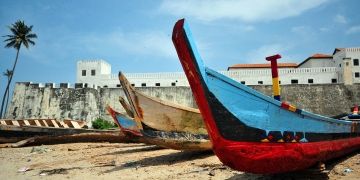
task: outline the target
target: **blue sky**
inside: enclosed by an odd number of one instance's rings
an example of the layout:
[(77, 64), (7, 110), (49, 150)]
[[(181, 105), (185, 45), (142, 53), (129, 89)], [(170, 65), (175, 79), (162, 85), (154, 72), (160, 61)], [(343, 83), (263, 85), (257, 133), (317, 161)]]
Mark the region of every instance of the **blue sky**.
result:
[[(104, 59), (112, 65), (112, 70), (115, 74), (120, 70), (127, 72), (165, 72), (182, 71), (177, 55), (171, 40), (172, 29), (175, 22), (181, 18), (186, 18), (192, 30), (196, 43), (205, 62), (210, 67), (217, 70), (225, 70), (228, 66), (239, 63), (264, 63), (266, 56), (280, 53), (283, 57), (282, 62), (301, 62), (309, 56), (316, 53), (331, 54), (336, 47), (360, 47), (360, 14), (358, 10), (360, 6), (360, 0), (265, 0), (213, 1), (206, 0), (182, 1), (155, 1), (83, 0), (70, 1), (66, 0), (1, 0), (0, 5), (0, 24), (1, 46), (5, 46), (3, 35), (10, 34), (7, 26), (19, 19), (24, 20), (26, 24), (34, 26), (33, 31), (37, 34), (36, 45), (27, 50), (21, 49), (18, 65), (14, 77), (15, 82), (33, 81), (38, 83), (53, 82), (57, 83), (64, 82), (75, 83), (76, 77), (76, 64), (77, 60), (96, 59)], [(12, 66), (16, 53), (14, 49), (0, 48), (0, 74)], [(6, 77), (1, 76), (0, 93), (1, 97), (6, 83)]]

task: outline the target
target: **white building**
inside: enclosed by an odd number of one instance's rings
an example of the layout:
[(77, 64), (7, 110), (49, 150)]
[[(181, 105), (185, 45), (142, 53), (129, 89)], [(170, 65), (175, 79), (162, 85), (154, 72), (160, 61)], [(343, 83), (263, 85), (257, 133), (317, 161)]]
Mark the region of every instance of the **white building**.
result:
[[(360, 48), (335, 48), (333, 55), (317, 54), (312, 55), (299, 64), (291, 63), (279, 63), (279, 77), (282, 84), (319, 84), (342, 83), (347, 84), (360, 83), (360, 68), (359, 64), (360, 54)], [(77, 62), (77, 83), (83, 84), (84, 87), (90, 87), (94, 88), (103, 87), (110, 87), (108, 88), (120, 87), (120, 85), (117, 74), (112, 74), (111, 69), (111, 65), (103, 60), (87, 60)], [(272, 81), (270, 63), (266, 64), (237, 64), (229, 67), (227, 71), (219, 71), (223, 74), (238, 81), (247, 85), (271, 85)], [(132, 85), (136, 87), (177, 86), (189, 86), (188, 82), (183, 72), (167, 72), (163, 73), (124, 73)]]

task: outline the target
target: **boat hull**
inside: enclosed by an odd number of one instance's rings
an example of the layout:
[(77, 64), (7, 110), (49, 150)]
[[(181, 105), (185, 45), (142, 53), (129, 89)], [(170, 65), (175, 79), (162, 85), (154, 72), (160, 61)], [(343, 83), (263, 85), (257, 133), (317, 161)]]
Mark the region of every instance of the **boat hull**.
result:
[(184, 107), (173, 103), (168, 102), (152, 97), (146, 95), (142, 93), (135, 90), (130, 84), (127, 80), (123, 73), (119, 73), (119, 78), (123, 88), (125, 92), (126, 97), (130, 104), (131, 108), (138, 116), (140, 121), (150, 127), (159, 130), (163, 131), (186, 132), (194, 134), (207, 134), (207, 132), (200, 113), (198, 109), (188, 107)]
[[(166, 132), (153, 129), (147, 129), (145, 126), (145, 129), (132, 126), (137, 124), (133, 119), (129, 118), (114, 110), (110, 107), (108, 107), (108, 111), (112, 116), (114, 121), (120, 128), (125, 134), (132, 136), (136, 140), (148, 144), (157, 145), (161, 147), (185, 151), (202, 151), (211, 150), (212, 146), (211, 142), (207, 138), (207, 136), (198, 135), (194, 135), (187, 133)], [(132, 124), (129, 126), (127, 125)]]
[(311, 166), (318, 162), (325, 161), (345, 154), (360, 148), (360, 127), (358, 123), (336, 120), (309, 113), (272, 99), (215, 72), (209, 69), (205, 68), (192, 41), (191, 33), (183, 20), (179, 20), (174, 26), (173, 39), (178, 55), (189, 82), (200, 111), (203, 116), (208, 132), (213, 144), (213, 149), (215, 153), (224, 164), (237, 170), (254, 173), (271, 174), (300, 170)]

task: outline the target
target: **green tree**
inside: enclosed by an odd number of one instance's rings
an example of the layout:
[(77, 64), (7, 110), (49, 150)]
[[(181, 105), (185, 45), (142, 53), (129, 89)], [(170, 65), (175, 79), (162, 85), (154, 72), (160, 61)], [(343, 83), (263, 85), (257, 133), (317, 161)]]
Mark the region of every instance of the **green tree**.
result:
[(1, 108), (0, 113), (0, 117), (3, 117), (4, 104), (5, 102), (6, 96), (9, 92), (9, 88), (13, 77), (15, 72), (15, 70), (17, 63), (20, 49), (23, 44), (27, 49), (31, 45), (35, 45), (35, 43), (32, 39), (38, 38), (37, 37), (36, 33), (32, 33), (32, 30), (33, 26), (27, 26), (24, 22), (24, 21), (19, 20), (10, 26), (9, 27), (10, 32), (11, 30), (11, 35), (5, 35), (6, 39), (3, 41), (7, 43), (5, 46), (7, 48), (15, 48), (17, 52), (16, 55), (15, 61), (13, 65), (13, 67), (11, 71), (12, 72), (7, 84), (2, 100)]

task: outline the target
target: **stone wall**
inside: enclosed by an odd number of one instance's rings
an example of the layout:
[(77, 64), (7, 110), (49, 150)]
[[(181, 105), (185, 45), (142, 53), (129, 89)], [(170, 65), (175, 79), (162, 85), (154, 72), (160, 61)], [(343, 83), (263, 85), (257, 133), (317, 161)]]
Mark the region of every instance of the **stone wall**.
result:
[[(103, 88), (99, 89), (85, 88), (64, 88), (40, 87), (36, 84), (24, 83), (16, 83), (12, 100), (5, 117), (11, 119), (36, 118), (47, 118), (85, 120), (90, 122), (98, 117), (111, 120), (105, 109), (108, 104), (120, 112), (125, 112), (121, 107), (118, 101), (119, 96), (125, 96), (121, 88)], [(295, 105), (300, 108), (327, 116), (331, 116), (346, 112), (349, 112), (351, 106), (356, 103), (360, 105), (360, 84), (346, 86), (342, 84), (327, 84), (325, 85), (285, 85), (281, 86), (281, 96), (283, 100)], [(191, 91), (189, 87), (139, 87), (138, 90), (152, 96), (183, 105), (192, 107), (196, 107)], [(268, 95), (272, 94), (272, 86), (251, 86), (254, 88)]]

